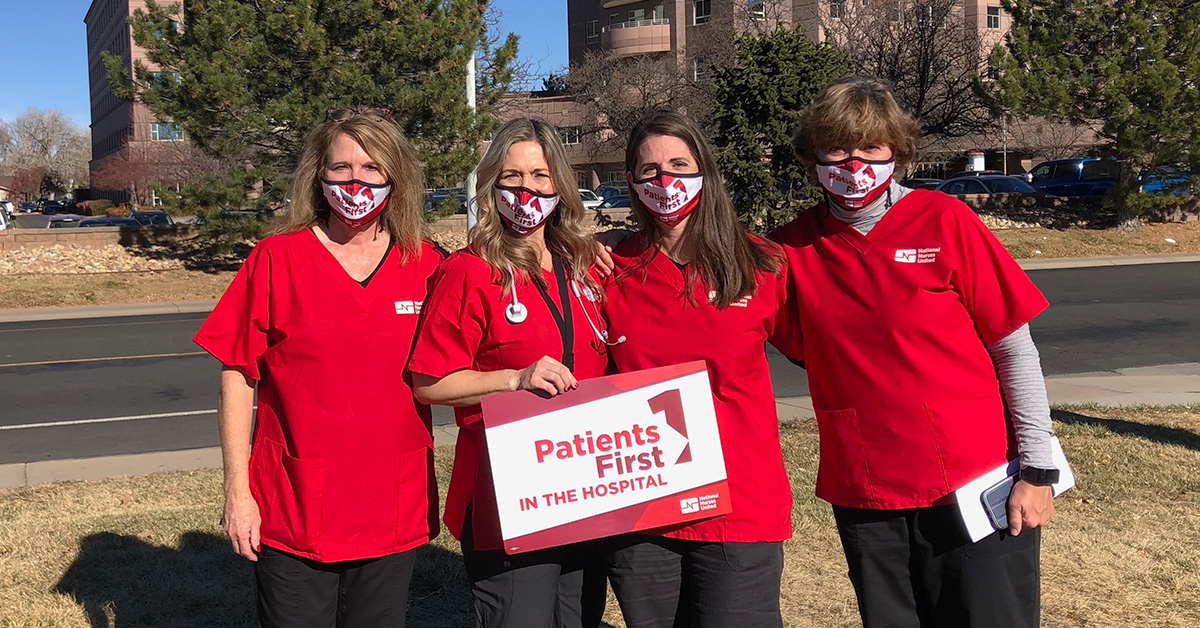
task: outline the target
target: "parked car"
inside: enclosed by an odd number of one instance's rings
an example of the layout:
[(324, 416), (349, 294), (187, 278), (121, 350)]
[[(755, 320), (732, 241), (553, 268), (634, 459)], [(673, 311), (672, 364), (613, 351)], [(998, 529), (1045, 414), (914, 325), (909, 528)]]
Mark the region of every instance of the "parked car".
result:
[(140, 225), (145, 226), (173, 225), (175, 223), (167, 212), (163, 210), (139, 210), (135, 211), (131, 211), (129, 217), (137, 221)]
[(1094, 196), (1103, 194), (1117, 183), (1118, 163), (1112, 159), (1086, 158), (1072, 158), (1042, 162), (1022, 177), (1036, 189), (1055, 196)]
[(78, 227), (80, 222), (88, 217), (76, 214), (54, 214), (47, 217), (47, 228), (71, 228)]
[(15, 224), (13, 223), (13, 219), (8, 213), (4, 211), (0, 211), (0, 230), (6, 230), (11, 228), (15, 228)]
[(581, 187), (578, 191), (581, 197), (585, 209), (596, 209), (604, 200), (594, 192)]
[(112, 226), (127, 227), (140, 227), (143, 225), (137, 219), (124, 217), (108, 217), (89, 217), (79, 221), (78, 227), (108, 227)]
[(918, 178), (917, 177), (905, 179), (899, 183), (900, 185), (911, 189), (935, 189), (942, 183), (943, 179), (927, 178)]
[(1029, 184), (1019, 178), (1005, 175), (989, 175), (976, 177), (961, 177), (944, 181), (936, 189), (947, 194), (955, 195), (974, 194), (992, 195), (1001, 194), (1039, 194), (1039, 191)]
[(964, 177), (975, 177), (999, 175), (1006, 176), (1004, 172), (999, 170), (980, 170), (976, 171), (963, 171), (950, 175), (946, 180)]
[(38, 209), (37, 204), (33, 202), (22, 202), (18, 208), (19, 213), (35, 213)]
[(0, 200), (0, 213), (2, 213), (9, 218), (15, 217), (15, 208), (12, 202), (7, 200)]
[(73, 213), (70, 209), (64, 206), (60, 201), (48, 200), (43, 203), (41, 207), (41, 213), (45, 215), (68, 214)]
[(1194, 193), (1196, 189), (1196, 181), (1186, 166), (1163, 165), (1150, 169), (1144, 170), (1138, 175), (1139, 191), (1152, 194), (1172, 194), (1177, 195)]
[(596, 188), (595, 193), (599, 198), (606, 201), (613, 197), (622, 195), (629, 196), (628, 184), (623, 181), (614, 181), (602, 184)]
[(630, 196), (626, 195), (614, 195), (602, 202), (598, 207), (600, 209), (625, 208), (631, 208)]
[(439, 188), (425, 194), (425, 207), (426, 211), (432, 211), (436, 205), (443, 203), (453, 195), (458, 201), (459, 205), (456, 213), (462, 214), (467, 212), (467, 203), (468, 197), (464, 189), (460, 188)]

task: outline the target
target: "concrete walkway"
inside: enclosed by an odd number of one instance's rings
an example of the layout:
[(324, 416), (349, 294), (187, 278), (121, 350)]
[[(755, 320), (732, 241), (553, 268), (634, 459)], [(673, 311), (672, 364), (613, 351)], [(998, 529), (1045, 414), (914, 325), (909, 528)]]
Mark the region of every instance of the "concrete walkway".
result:
[[(1051, 377), (1045, 379), (1051, 405), (1089, 403), (1111, 406), (1152, 405), (1200, 405), (1200, 363), (1190, 363)], [(139, 475), (165, 471), (221, 467), (220, 448), (210, 448), (68, 460), (59, 460), (0, 465), (0, 488), (22, 487), (60, 481), (92, 480), (118, 476)], [(812, 399), (807, 396), (777, 397), (776, 404), (780, 420), (813, 419)], [(434, 428), (436, 446), (453, 446), (458, 430), (452, 425)]]

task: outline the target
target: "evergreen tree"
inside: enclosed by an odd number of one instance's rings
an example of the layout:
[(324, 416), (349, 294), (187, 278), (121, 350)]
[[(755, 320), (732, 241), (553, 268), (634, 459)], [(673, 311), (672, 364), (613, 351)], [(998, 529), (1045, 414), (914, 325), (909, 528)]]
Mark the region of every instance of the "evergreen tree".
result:
[[(249, 165), (263, 180), (263, 201), (281, 201), (308, 131), (323, 120), (328, 110), (348, 106), (386, 107), (420, 152), (430, 182), (442, 186), (459, 180), (477, 163), (476, 146), (490, 136), (497, 123), (490, 114), (510, 83), (518, 38), (510, 33), (501, 44), (490, 34), (486, 0), (186, 0), (181, 28), (176, 22), (180, 5), (164, 6), (150, 1), (130, 18), (134, 41), (146, 50), (148, 60), (160, 67), (153, 73), (138, 61), (130, 78), (119, 58), (108, 54), (105, 60), (109, 80), (120, 97), (143, 100), (155, 113), (178, 122), (191, 140), (215, 157)], [(480, 114), (473, 119), (464, 96), (467, 62), (472, 51), (479, 54), (477, 102)]]
[(827, 85), (852, 73), (852, 64), (844, 53), (826, 44), (817, 44), (797, 31), (779, 30), (768, 34), (739, 36), (735, 42), (737, 63), (729, 67), (714, 68), (712, 76), (716, 95), (714, 117), (718, 130), (714, 140), (718, 160), (743, 222), (750, 229), (764, 233), (791, 219), (795, 212), (819, 197), (813, 187), (803, 183), (807, 178), (791, 147), (799, 116)]
[(1188, 163), (1195, 174), (1200, 168), (1200, 2), (1179, 2), (1175, 0), (1003, 0), (1003, 6), (1014, 17), (1006, 50), (995, 50), (993, 62), (1003, 66), (1002, 86), (1004, 103), (1017, 113), (1082, 124), (1098, 124), (1113, 156), (1121, 162), (1120, 184), (1111, 191), (1108, 200), (1128, 225), (1156, 204), (1179, 202), (1179, 198), (1138, 193), (1136, 177), (1143, 169), (1171, 163)]

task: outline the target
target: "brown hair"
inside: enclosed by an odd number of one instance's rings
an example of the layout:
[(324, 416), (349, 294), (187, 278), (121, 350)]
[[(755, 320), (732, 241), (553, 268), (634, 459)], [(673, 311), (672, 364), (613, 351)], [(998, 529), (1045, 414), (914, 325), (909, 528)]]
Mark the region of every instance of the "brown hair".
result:
[(872, 144), (886, 145), (891, 148), (898, 173), (915, 159), (921, 130), (915, 119), (899, 107), (895, 100), (891, 86), (880, 78), (859, 76), (840, 80), (825, 89), (802, 115), (799, 129), (794, 137), (793, 146), (797, 158), (810, 170), (815, 166), (817, 151), (834, 147), (854, 148)]
[(578, 192), (572, 170), (555, 127), (538, 118), (516, 118), (503, 125), (497, 133), (476, 170), (478, 186), (474, 202), (478, 209), (478, 221), (470, 233), (472, 250), (499, 272), (502, 284), (507, 290), (513, 279), (508, 266), (520, 270), (531, 280), (545, 286), (540, 261), (532, 246), (521, 236), (506, 228), (495, 206), (494, 186), (499, 180), (505, 158), (512, 145), (523, 142), (536, 142), (541, 146), (559, 202), (553, 214), (546, 220), (544, 236), (547, 249), (562, 256), (570, 266), (573, 277), (598, 291), (598, 286), (586, 275), (594, 260), (594, 241), (584, 230), (585, 209)]
[[(741, 224), (710, 147), (699, 129), (689, 118), (671, 111), (658, 111), (647, 115), (636, 124), (627, 143), (625, 166), (628, 175), (632, 178), (637, 166), (638, 151), (644, 142), (655, 136), (671, 136), (679, 139), (687, 145), (705, 179), (702, 191), (684, 229), (681, 244), (690, 257), (685, 277), (684, 296), (695, 306), (695, 282), (699, 281), (715, 294), (709, 300), (719, 308), (724, 308), (757, 290), (756, 271), (777, 273), (781, 271), (781, 252), (772, 243), (753, 241)], [(655, 241), (656, 220), (632, 189), (630, 196), (632, 214), (642, 235), (651, 242)], [(654, 256), (652, 248), (639, 264), (630, 269), (626, 274), (644, 267)]]
[(317, 125), (308, 136), (292, 180), (288, 210), (277, 218), (270, 230), (271, 234), (291, 233), (310, 228), (319, 222), (327, 224), (331, 210), (323, 195), (320, 177), (325, 167), (329, 148), (339, 135), (344, 134), (355, 140), (378, 165), (392, 187), (387, 204), (380, 216), (380, 227), (395, 239), (404, 262), (419, 256), (421, 240), (427, 235), (423, 217), (425, 184), (422, 166), (414, 148), (395, 123), (386, 117), (369, 110), (341, 120), (327, 120)]

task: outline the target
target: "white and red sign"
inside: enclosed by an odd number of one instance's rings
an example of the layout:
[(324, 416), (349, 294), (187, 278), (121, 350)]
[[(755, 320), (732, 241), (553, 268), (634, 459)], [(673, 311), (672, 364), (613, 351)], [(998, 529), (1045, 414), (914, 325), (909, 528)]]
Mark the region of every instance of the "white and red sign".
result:
[(729, 513), (730, 505), (725, 468), (708, 374), (703, 361), (581, 381), (579, 388), (548, 400), (526, 390), (483, 397), (483, 419), (505, 551), (511, 554)]

